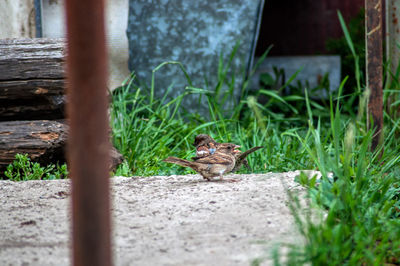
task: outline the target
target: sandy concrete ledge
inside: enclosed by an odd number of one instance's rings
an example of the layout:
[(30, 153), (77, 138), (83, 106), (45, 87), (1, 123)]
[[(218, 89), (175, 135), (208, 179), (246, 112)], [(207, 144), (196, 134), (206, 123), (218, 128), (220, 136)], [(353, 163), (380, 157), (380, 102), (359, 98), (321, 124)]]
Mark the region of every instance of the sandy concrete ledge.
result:
[[(272, 246), (281, 241), (290, 241), (294, 234), (293, 220), (288, 209), (285, 188), (303, 190), (294, 180), (299, 171), (277, 174), (271, 173), (267, 174), (235, 175), (229, 176), (241, 180), (235, 183), (221, 182), (205, 182), (197, 175), (140, 177), (127, 178), (123, 177), (112, 178), (113, 198), (113, 236), (115, 265), (249, 265), (253, 259), (268, 256)], [(20, 182), (0, 181), (0, 265), (69, 265), (70, 227), (70, 198), (69, 179), (55, 181), (34, 181)], [(263, 264), (268, 265), (272, 262), (268, 258)]]

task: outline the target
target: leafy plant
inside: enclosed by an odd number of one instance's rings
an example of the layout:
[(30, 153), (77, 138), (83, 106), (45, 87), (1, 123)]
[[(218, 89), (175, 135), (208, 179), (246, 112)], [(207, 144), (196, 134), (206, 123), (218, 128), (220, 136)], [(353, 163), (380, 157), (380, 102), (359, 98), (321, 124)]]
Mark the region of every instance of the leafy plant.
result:
[(15, 159), (12, 163), (8, 165), (7, 170), (3, 173), (9, 180), (16, 181), (37, 180), (41, 179), (43, 180), (62, 179), (67, 178), (68, 174), (67, 168), (66, 164), (61, 165), (57, 165), (51, 164), (45, 167), (40, 166), (40, 164), (36, 162), (32, 162), (28, 155), (29, 154), (16, 154)]
[(121, 165), (118, 166), (114, 174), (113, 172), (112, 175), (117, 176), (132, 176), (133, 174), (131, 168), (130, 169), (129, 165), (126, 160), (124, 161), (123, 161)]
[[(315, 177), (310, 180), (302, 173), (299, 178), (300, 182), (309, 188), (309, 198), (325, 210), (326, 214), (318, 216), (314, 211), (302, 212), (298, 198), (289, 192), (290, 200), (289, 204), (300, 232), (305, 240), (305, 245), (301, 247), (291, 247), (288, 265), (308, 264), (321, 265), (329, 261), (330, 265), (383, 265), (387, 263), (399, 263), (400, 251), (400, 241), (398, 237), (400, 230), (400, 211), (398, 207), (400, 203), (400, 180), (397, 166), (400, 162), (399, 149), (394, 153), (393, 147), (385, 146), (392, 152), (384, 153), (380, 160), (377, 155), (382, 151), (370, 152), (368, 148), (372, 138), (373, 132), (367, 131), (350, 121), (344, 121), (340, 119), (339, 103), (331, 111), (331, 121), (332, 129), (329, 136), (321, 136), (321, 126), (314, 127), (311, 122), (308, 136), (312, 142), (300, 137), (298, 138), (305, 146), (311, 157), (321, 171), (322, 177), (317, 181)], [(325, 146), (323, 140), (327, 137), (331, 140), (332, 145)]]

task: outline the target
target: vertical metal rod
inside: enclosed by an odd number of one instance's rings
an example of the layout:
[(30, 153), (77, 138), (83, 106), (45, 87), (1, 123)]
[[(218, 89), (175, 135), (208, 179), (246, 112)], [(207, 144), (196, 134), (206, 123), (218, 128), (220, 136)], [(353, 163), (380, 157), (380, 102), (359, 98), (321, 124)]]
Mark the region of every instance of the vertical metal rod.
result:
[(108, 138), (107, 97), (107, 61), (104, 16), (104, 0), (66, 0), (67, 33), (67, 103), (67, 115), (70, 126), (70, 130), (67, 151), (67, 155), (72, 181), (72, 259), (74, 265), (111, 265), (110, 216), (109, 181), (109, 150), (110, 146)]
[(366, 28), (366, 69), (367, 87), (370, 92), (368, 103), (368, 108), (367, 112), (368, 118), (368, 124), (369, 128), (373, 125), (375, 132), (372, 140), (371, 149), (375, 150), (380, 143), (383, 137), (383, 99), (382, 66), (382, 8), (382, 0), (365, 0)]

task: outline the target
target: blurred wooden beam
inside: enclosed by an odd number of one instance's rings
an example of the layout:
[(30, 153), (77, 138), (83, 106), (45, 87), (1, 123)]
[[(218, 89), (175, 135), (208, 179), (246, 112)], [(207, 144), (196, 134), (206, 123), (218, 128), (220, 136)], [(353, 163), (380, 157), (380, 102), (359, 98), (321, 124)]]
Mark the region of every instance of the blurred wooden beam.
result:
[(369, 89), (369, 96), (367, 113), (368, 117), (368, 127), (374, 129), (374, 133), (371, 146), (371, 150), (375, 150), (382, 141), (383, 137), (383, 94), (382, 71), (383, 54), (382, 49), (382, 0), (365, 0), (366, 38), (366, 69), (367, 89)]

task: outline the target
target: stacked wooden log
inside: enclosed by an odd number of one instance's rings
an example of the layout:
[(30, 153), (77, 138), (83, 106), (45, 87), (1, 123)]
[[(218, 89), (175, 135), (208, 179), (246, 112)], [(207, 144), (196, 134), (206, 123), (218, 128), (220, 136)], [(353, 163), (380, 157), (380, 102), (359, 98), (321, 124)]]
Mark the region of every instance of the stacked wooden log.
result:
[[(65, 78), (64, 66), (65, 58), (65, 41), (60, 39), (39, 38), (41, 39), (6, 39), (0, 40), (0, 176), (2, 176), (5, 169), (14, 159), (17, 153), (28, 154), (32, 160), (44, 164), (65, 162), (65, 146), (67, 139), (68, 127), (64, 121), (65, 87)], [(112, 156), (111, 170), (124, 160), (115, 149), (111, 152)]]
[(63, 67), (65, 55), (64, 48), (64, 42), (60, 39), (6, 39), (0, 41), (0, 121), (43, 119), (63, 119), (64, 71)]

